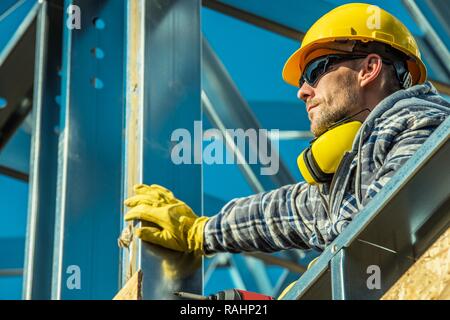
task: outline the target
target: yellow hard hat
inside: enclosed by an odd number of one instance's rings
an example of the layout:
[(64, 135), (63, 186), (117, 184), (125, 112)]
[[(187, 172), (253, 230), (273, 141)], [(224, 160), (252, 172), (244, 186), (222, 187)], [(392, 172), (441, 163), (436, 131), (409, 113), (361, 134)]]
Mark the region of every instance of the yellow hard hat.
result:
[[(372, 41), (380, 42), (391, 46), (407, 55), (410, 58), (406, 61), (408, 70), (411, 74), (412, 78), (412, 84), (423, 83), (426, 78), (426, 67), (421, 59), (418, 46), (413, 36), (403, 23), (386, 11), (378, 7), (369, 4), (361, 3), (350, 3), (338, 7), (332, 10), (323, 16), (312, 25), (305, 35), (300, 48), (292, 54), (286, 62), (282, 72), (283, 79), (288, 83), (294, 86), (298, 86), (300, 77), (302, 74), (307, 63), (314, 58), (331, 53), (333, 45), (352, 40), (360, 41), (364, 43)], [(326, 49), (329, 44), (330, 48)]]

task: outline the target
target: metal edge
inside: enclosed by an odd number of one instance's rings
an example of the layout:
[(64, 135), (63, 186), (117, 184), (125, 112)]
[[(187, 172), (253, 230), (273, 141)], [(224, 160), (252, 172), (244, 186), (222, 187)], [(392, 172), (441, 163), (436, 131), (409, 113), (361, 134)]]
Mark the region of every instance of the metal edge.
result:
[[(123, 197), (131, 196), (133, 184), (142, 181), (143, 172), (142, 159), (142, 155), (143, 125), (142, 116), (144, 101), (144, 96), (143, 85), (144, 81), (145, 21), (145, 13), (143, 0), (128, 0), (126, 7), (126, 61), (126, 88), (125, 103), (126, 107), (125, 118), (125, 135), (123, 151), (123, 170), (124, 174), (123, 185)], [(121, 285), (125, 284), (129, 275), (128, 273), (130, 266), (132, 271), (136, 271), (136, 267), (140, 265), (140, 261), (131, 261), (132, 258), (139, 259), (139, 255), (133, 255), (139, 245), (135, 240), (130, 245), (129, 250), (122, 250), (121, 261), (121, 281)], [(139, 28), (139, 37), (130, 37), (133, 33), (134, 28)], [(122, 221), (122, 227), (126, 226), (128, 222)], [(122, 212), (126, 211), (125, 205)], [(130, 163), (133, 163), (131, 170)]]
[(5, 47), (0, 53), (0, 66), (2, 66), (4, 62), (14, 48), (20, 40), (30, 26), (32, 24), (38, 13), (43, 0), (39, 0), (32, 8), (9, 41)]
[[(52, 299), (60, 300), (61, 296), (63, 269), (64, 237), (65, 217), (64, 215), (66, 203), (66, 183), (67, 177), (68, 141), (69, 137), (67, 133), (70, 125), (69, 117), (70, 99), (70, 86), (71, 60), (72, 38), (72, 32), (69, 28), (65, 27), (63, 31), (63, 48), (62, 52), (63, 56), (62, 66), (61, 70), (66, 70), (62, 72), (61, 87), (61, 92), (65, 92), (61, 96), (61, 111), (60, 124), (61, 132), (58, 144), (58, 157), (57, 180), (56, 192), (57, 196), (56, 200), (54, 250), (52, 280), (52, 291), (51, 295)], [(67, 12), (64, 10), (64, 21), (66, 21)], [(72, 0), (66, 0), (64, 4), (70, 3), (72, 3)]]
[(34, 125), (33, 130), (31, 146), (29, 184), (28, 207), (28, 211), (25, 254), (24, 269), (23, 292), (23, 298), (27, 300), (32, 298), (32, 292), (35, 258), (34, 253), (35, 249), (36, 233), (38, 214), (37, 210), (39, 198), (35, 191), (38, 189), (40, 159), (35, 156), (40, 154), (41, 134), (41, 121), (43, 88), (42, 84), (44, 80), (46, 63), (47, 39), (47, 35), (45, 31), (47, 26), (47, 1), (39, 2), (39, 11), (36, 34), (37, 34), (36, 45), (36, 53), (35, 57), (36, 63), (35, 68), (33, 100), (33, 121)]
[(333, 300), (346, 300), (345, 287), (345, 278), (344, 267), (346, 255), (345, 249), (341, 249), (331, 260), (330, 268), (331, 270), (331, 276), (332, 294)]

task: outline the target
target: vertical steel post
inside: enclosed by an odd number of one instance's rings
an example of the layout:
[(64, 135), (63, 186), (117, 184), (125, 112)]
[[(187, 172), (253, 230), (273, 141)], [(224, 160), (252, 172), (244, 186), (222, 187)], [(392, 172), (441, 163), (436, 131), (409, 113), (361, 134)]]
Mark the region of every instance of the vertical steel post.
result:
[[(52, 292), (52, 299), (111, 299), (118, 290), (119, 278), (117, 238), (120, 232), (122, 132), (123, 127), (124, 91), (124, 16), (125, 3), (121, 0), (66, 0), (64, 10), (66, 14), (64, 22), (62, 81), (62, 103), (58, 160), (56, 216)], [(79, 30), (77, 26), (77, 18), (82, 18)]]
[[(58, 97), (60, 90), (60, 80), (58, 73), (61, 63), (62, 10), (43, 2), (40, 7), (37, 23), (34, 91), (33, 111), (33, 124), (30, 166), (28, 220), (27, 227), (23, 290), (23, 299), (50, 299), (51, 293), (52, 263), (55, 212), (56, 178), (58, 135), (55, 130), (58, 123), (59, 115)], [(54, 4), (59, 1), (50, 1)]]
[(331, 274), (332, 296), (333, 300), (346, 300), (346, 295), (345, 262), (346, 254), (345, 249), (340, 249), (336, 254), (331, 260)]
[[(200, 1), (171, 0), (158, 1), (129, 0), (127, 10), (127, 59), (126, 138), (124, 160), (125, 183), (123, 197), (132, 195), (132, 186), (137, 183), (160, 184), (172, 190), (177, 197), (187, 203), (198, 215), (202, 215), (201, 144), (202, 134), (201, 130), (200, 73), (201, 46), (200, 27)], [(142, 298), (147, 299), (174, 299), (173, 291), (181, 290), (200, 293), (202, 289), (201, 273), (198, 267), (200, 262), (191, 255), (163, 249), (135, 239), (130, 246), (131, 255), (125, 250), (123, 258), (122, 283), (139, 268), (143, 272), (142, 289)], [(191, 133), (193, 150), (193, 163), (176, 165), (171, 159), (172, 146), (177, 142), (171, 141), (171, 136), (175, 129), (185, 129)]]

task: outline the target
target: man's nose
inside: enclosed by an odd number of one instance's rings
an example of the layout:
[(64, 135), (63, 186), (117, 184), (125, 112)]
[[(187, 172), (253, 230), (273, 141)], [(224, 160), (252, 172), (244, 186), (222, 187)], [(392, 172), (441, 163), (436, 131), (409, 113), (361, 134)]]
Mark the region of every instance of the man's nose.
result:
[(309, 98), (313, 98), (314, 96), (314, 88), (311, 86), (305, 81), (299, 89), (297, 93), (297, 97), (305, 102), (305, 104), (308, 99)]

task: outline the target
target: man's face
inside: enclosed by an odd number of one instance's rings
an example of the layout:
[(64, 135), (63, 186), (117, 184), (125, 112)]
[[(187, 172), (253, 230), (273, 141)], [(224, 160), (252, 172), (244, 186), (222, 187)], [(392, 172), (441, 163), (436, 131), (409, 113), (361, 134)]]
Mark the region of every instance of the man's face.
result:
[(298, 91), (298, 98), (302, 100), (306, 103), (306, 107), (311, 125), (311, 131), (317, 137), (323, 133), (336, 122), (347, 116), (355, 113), (360, 110), (359, 87), (357, 83), (357, 71), (349, 67), (355, 65), (356, 61), (344, 61), (331, 66), (326, 73), (321, 76), (313, 87), (305, 82)]

